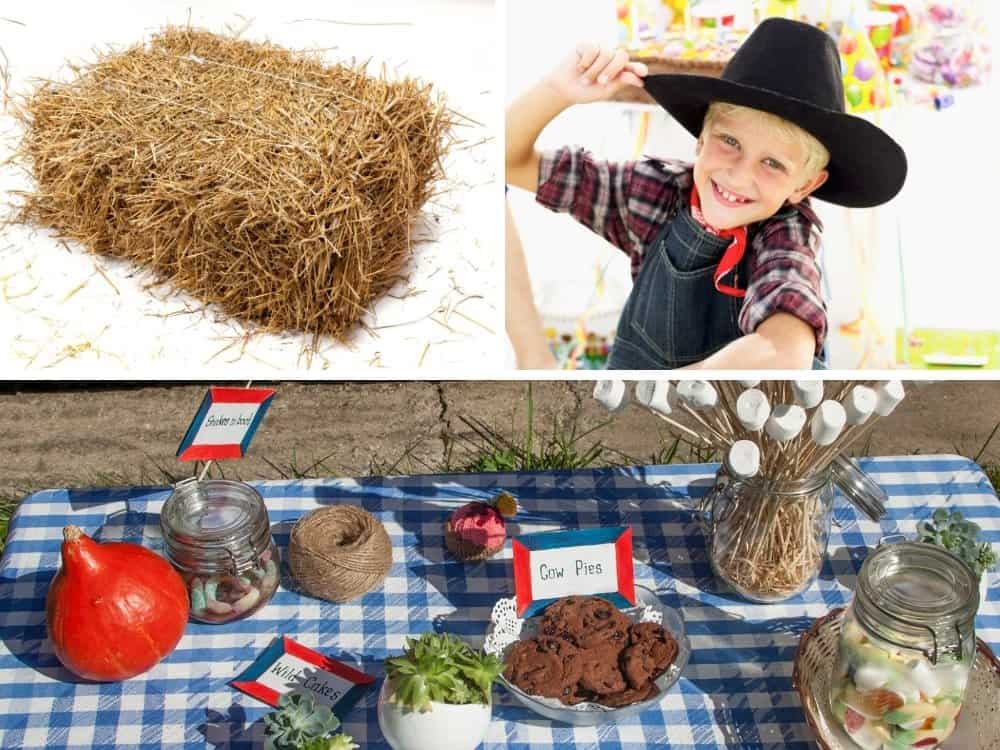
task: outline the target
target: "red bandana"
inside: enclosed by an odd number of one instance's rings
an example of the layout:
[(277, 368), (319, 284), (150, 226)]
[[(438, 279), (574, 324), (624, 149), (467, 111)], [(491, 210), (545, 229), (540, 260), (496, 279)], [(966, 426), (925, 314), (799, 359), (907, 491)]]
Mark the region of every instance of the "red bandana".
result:
[(722, 278), (738, 267), (744, 255), (747, 241), (747, 231), (745, 226), (722, 230), (718, 230), (708, 224), (701, 211), (699, 195), (696, 186), (692, 184), (690, 203), (692, 215), (697, 222), (709, 231), (718, 236), (732, 239), (731, 243), (724, 253), (713, 275), (715, 287), (720, 293), (739, 298), (745, 297), (747, 291), (721, 282)]

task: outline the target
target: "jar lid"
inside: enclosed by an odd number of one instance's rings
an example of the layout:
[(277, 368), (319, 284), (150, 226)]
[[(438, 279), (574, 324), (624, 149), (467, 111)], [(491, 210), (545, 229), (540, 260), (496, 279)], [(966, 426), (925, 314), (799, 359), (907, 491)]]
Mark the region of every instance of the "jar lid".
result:
[(938, 546), (920, 542), (899, 542), (880, 546), (866, 558), (859, 573), (855, 602), (855, 613), (866, 626), (884, 640), (899, 647), (921, 649), (935, 664), (942, 653), (960, 651), (966, 637), (971, 637), (979, 604), (979, 590), (973, 571), (958, 557)]
[(270, 527), (265, 505), (259, 493), (249, 484), (228, 480), (203, 480), (187, 479), (177, 484), (161, 510), (160, 522), (165, 544), (172, 560), (179, 566), (193, 570), (218, 567), (240, 569), (253, 566), (254, 562), (270, 543)]
[(879, 521), (886, 515), (887, 493), (864, 471), (851, 459), (839, 453), (832, 462), (830, 468), (834, 483), (843, 493), (849, 502), (872, 521)]

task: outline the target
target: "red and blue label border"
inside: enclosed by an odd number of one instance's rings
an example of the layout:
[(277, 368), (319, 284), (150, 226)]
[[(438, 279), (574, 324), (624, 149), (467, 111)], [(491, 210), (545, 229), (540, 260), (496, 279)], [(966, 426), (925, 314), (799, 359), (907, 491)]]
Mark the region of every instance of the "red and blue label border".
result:
[(549, 531), (520, 536), (512, 541), (515, 594), (519, 617), (530, 617), (545, 609), (555, 598), (533, 599), (530, 566), (531, 552), (538, 550), (545, 550), (558, 548), (614, 544), (618, 591), (591, 594), (609, 601), (619, 608), (635, 607), (636, 601), (634, 575), (632, 532), (629, 527), (606, 527), (594, 529)]
[(286, 636), (275, 639), (248, 668), (230, 682), (231, 686), (273, 707), (277, 706), (281, 693), (259, 682), (259, 678), (282, 656), (286, 654), (297, 658), (354, 684), (352, 688), (348, 689), (336, 704), (331, 707), (334, 714), (343, 722), (345, 716), (373, 685), (376, 678), (302, 645)]
[[(275, 394), (274, 389), (250, 389), (212, 386), (205, 396), (194, 418), (188, 428), (177, 450), (176, 457), (182, 461), (203, 460), (217, 460), (243, 457)], [(206, 418), (211, 406), (218, 403), (245, 404), (259, 404), (257, 411), (241, 442), (230, 444), (192, 444)]]

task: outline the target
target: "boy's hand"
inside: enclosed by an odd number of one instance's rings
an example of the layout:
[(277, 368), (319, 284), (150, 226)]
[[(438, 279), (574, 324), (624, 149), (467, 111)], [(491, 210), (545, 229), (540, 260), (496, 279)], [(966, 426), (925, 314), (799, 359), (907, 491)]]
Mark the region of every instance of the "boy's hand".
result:
[(648, 73), (646, 65), (638, 62), (630, 62), (627, 51), (621, 49), (613, 50), (586, 43), (581, 45), (549, 75), (546, 81), (559, 95), (570, 103), (579, 104), (607, 100), (625, 86), (643, 87), (643, 79)]
[(507, 183), (532, 191), (537, 191), (541, 156), (535, 148), (536, 141), (544, 128), (565, 109), (574, 104), (593, 102), (607, 99), (626, 86), (643, 86), (643, 77), (648, 74), (645, 64), (629, 62), (626, 50), (603, 49), (589, 44), (580, 46), (552, 72), (530, 88), (508, 106), (505, 121), (505, 178)]

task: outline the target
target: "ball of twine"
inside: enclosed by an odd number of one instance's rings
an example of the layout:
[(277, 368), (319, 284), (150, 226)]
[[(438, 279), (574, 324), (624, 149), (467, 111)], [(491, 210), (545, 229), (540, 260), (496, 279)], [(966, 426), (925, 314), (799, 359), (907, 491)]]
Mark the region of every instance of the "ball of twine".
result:
[(345, 602), (360, 596), (381, 584), (390, 569), (392, 561), (391, 543), (388, 534), (380, 521), (362, 508), (350, 505), (338, 505), (318, 509), (299, 519), (291, 531), (288, 556), (291, 572), (304, 591), (313, 596), (335, 602)]

